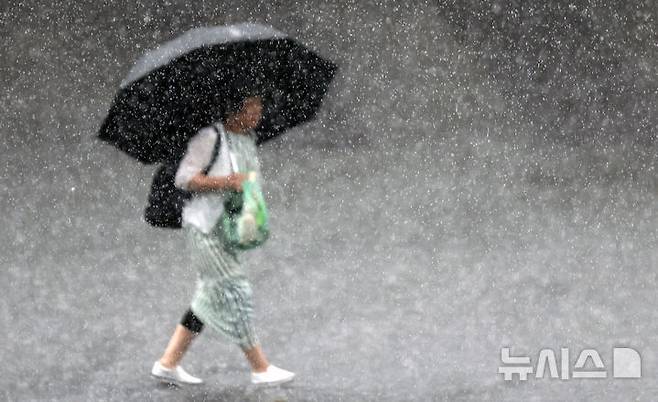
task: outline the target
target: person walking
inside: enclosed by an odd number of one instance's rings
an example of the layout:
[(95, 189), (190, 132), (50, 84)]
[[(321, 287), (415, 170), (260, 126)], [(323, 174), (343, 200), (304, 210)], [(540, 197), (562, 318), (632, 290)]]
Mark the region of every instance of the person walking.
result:
[[(254, 170), (259, 181), (257, 146), (315, 118), (339, 66), (269, 24), (245, 23), (193, 28), (145, 53), (133, 65), (129, 73), (122, 81), (98, 133), (98, 138), (145, 164), (163, 163), (154, 178), (144, 220), (155, 227), (186, 229), (193, 261), (199, 273), (196, 290), (190, 307), (175, 330), (162, 356), (154, 364), (150, 374), (161, 380), (183, 384), (193, 384), (203, 382), (183, 370), (179, 364), (194, 337), (207, 325), (240, 346), (250, 364), (252, 382), (273, 384), (292, 380), (295, 374), (268, 363), (252, 324), (253, 307), (251, 287), (243, 270), (240, 251), (233, 246), (235, 233), (250, 234), (241, 240), (251, 239), (255, 245), (266, 230), (265, 226), (246, 225), (252, 217), (244, 216), (227, 229), (229, 235), (224, 239), (223, 197), (226, 190), (241, 190), (247, 171)], [(188, 193), (172, 191), (173, 170), (167, 167), (180, 160), (174, 183), (181, 189), (197, 193), (185, 204), (181, 214), (179, 201), (188, 197)], [(232, 153), (238, 166), (237, 172), (230, 171)], [(219, 109), (230, 112), (218, 118), (214, 115)], [(237, 88), (245, 95), (235, 103)], [(261, 184), (248, 182), (247, 189), (257, 187)], [(262, 116), (264, 100), (268, 113)], [(215, 146), (221, 140), (216, 159)], [(252, 94), (243, 92), (248, 87)]]
[[(295, 374), (269, 363), (262, 349), (253, 324), (253, 311), (252, 290), (241, 261), (241, 251), (228, 244), (221, 231), (224, 195), (227, 190), (242, 191), (242, 181), (247, 180), (248, 172), (256, 172), (257, 180), (261, 180), (254, 129), (259, 125), (263, 112), (262, 98), (256, 96), (244, 96), (228, 107), (222, 121), (200, 130), (188, 143), (186, 152), (180, 162), (175, 179), (176, 187), (196, 193), (184, 206), (182, 218), (192, 256), (192, 261), (198, 272), (197, 286), (190, 306), (175, 329), (162, 355), (153, 365), (151, 375), (158, 380), (179, 385), (188, 384), (201, 384), (202, 380), (188, 373), (179, 365), (193, 339), (207, 326), (220, 333), (241, 348), (251, 368), (251, 382), (255, 384), (279, 384), (293, 380)], [(220, 141), (216, 159), (212, 162), (215, 141)], [(238, 172), (232, 172), (231, 157), (235, 166)], [(211, 162), (206, 175), (202, 172)]]

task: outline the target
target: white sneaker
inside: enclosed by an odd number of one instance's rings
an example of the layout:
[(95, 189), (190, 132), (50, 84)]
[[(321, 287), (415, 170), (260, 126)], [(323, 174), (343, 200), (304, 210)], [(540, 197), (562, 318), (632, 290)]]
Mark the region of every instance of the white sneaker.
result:
[(151, 373), (152, 376), (164, 382), (177, 385), (194, 385), (201, 384), (204, 380), (193, 376), (186, 372), (182, 367), (178, 366), (174, 369), (170, 369), (163, 366), (157, 360), (153, 366)]
[(258, 373), (253, 371), (251, 374), (251, 381), (253, 384), (274, 385), (281, 384), (287, 382), (292, 381), (295, 376), (295, 373), (279, 368), (273, 365), (269, 365), (266, 371)]

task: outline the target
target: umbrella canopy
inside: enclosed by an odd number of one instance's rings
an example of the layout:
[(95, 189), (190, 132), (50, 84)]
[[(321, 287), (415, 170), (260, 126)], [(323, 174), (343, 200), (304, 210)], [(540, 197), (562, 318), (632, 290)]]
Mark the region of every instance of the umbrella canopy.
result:
[(199, 129), (216, 121), (223, 116), (227, 106), (246, 94), (258, 94), (263, 98), (264, 114), (257, 132), (257, 143), (261, 143), (292, 127), (312, 119), (319, 108), (336, 69), (336, 65), (321, 57), (281, 32), (260, 24), (240, 24), (228, 26), (194, 29), (146, 54), (136, 62), (120, 88), (98, 134), (99, 138), (112, 144), (144, 163), (175, 161), (182, 156), (187, 142)]

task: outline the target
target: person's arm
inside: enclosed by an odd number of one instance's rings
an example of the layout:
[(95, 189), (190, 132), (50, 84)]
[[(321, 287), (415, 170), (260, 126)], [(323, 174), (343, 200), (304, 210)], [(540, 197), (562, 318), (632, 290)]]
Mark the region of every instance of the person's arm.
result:
[(208, 176), (203, 173), (204, 168), (210, 163), (215, 142), (217, 139), (217, 133), (209, 127), (201, 130), (189, 141), (186, 152), (179, 165), (175, 178), (175, 185), (180, 188), (189, 191), (199, 192), (208, 191), (216, 191), (230, 189), (241, 191), (241, 182), (245, 179), (246, 175), (238, 173), (227, 176)]
[(226, 176), (207, 176), (202, 173), (198, 173), (187, 182), (187, 189), (190, 191), (199, 192), (223, 190), (232, 189), (236, 191), (242, 191), (242, 182), (247, 178), (247, 174), (241, 173), (236, 173)]

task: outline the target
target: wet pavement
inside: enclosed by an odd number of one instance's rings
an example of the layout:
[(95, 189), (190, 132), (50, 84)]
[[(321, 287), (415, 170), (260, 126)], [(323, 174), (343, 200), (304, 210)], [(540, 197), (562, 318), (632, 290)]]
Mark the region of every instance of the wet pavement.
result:
[[(656, 51), (626, 55), (623, 43), (613, 46), (617, 69), (591, 86), (571, 64), (562, 91), (610, 89), (616, 104), (587, 103), (576, 111), (549, 102), (524, 105), (523, 89), (561, 96), (554, 83), (505, 78), (506, 65), (478, 63), (483, 54), (503, 51), (482, 46), (451, 18), (464, 12), (427, 2), (401, 5), (311, 2), (300, 8), (281, 3), (227, 1), (220, 4), (172, 2), (168, 8), (134, 1), (104, 5), (87, 2), (3, 6), (0, 100), (1, 162), (0, 273), (0, 400), (216, 401), (547, 400), (652, 400), (658, 389), (655, 348), (658, 330), (654, 300), (658, 288), (656, 144), (654, 137)], [(191, 26), (246, 20), (270, 23), (336, 61), (341, 68), (317, 119), (260, 148), (273, 236), (265, 246), (244, 256), (254, 290), (257, 329), (271, 363), (298, 373), (292, 385), (262, 389), (249, 385), (248, 367), (238, 348), (208, 330), (195, 341), (183, 363), (188, 371), (207, 380), (198, 388), (168, 388), (150, 379), (149, 370), (190, 301), (195, 279), (180, 232), (154, 229), (141, 220), (154, 167), (141, 165), (93, 138), (123, 76), (142, 51)], [(504, 381), (498, 370), (502, 347), (511, 347), (514, 356), (530, 356), (534, 365), (541, 349), (570, 348), (572, 369), (581, 350), (592, 347), (600, 353), (608, 378), (558, 380), (531, 376), (528, 381)], [(612, 375), (612, 349), (619, 346), (633, 347), (642, 355), (641, 379), (615, 379)], [(631, 17), (648, 12), (649, 29), (655, 30), (655, 8), (624, 11)], [(654, 42), (638, 28), (640, 45)], [(635, 105), (635, 115), (627, 114), (621, 103)], [(556, 116), (554, 126), (545, 127), (547, 114)], [(579, 141), (565, 138), (578, 128)]]

